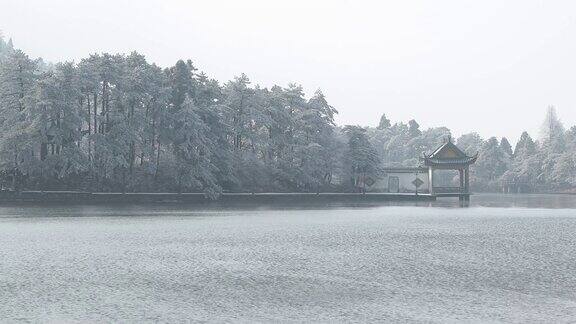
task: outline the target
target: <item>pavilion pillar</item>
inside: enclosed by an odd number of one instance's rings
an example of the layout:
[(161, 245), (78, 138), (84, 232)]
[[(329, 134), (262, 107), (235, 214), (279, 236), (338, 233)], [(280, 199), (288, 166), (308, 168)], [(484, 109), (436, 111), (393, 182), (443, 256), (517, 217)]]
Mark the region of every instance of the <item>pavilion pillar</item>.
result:
[(434, 169), (430, 166), (428, 170), (429, 174), (429, 193), (432, 195), (434, 195), (434, 186), (433, 182), (434, 178)]
[(464, 185), (465, 193), (469, 193), (470, 191), (470, 187), (469, 172), (470, 174), (469, 166), (467, 166), (464, 172), (465, 176)]
[(465, 186), (465, 181), (464, 177), (465, 177), (464, 173), (464, 169), (460, 168), (462, 169), (458, 169), (459, 173), (459, 186), (460, 192), (464, 192)]

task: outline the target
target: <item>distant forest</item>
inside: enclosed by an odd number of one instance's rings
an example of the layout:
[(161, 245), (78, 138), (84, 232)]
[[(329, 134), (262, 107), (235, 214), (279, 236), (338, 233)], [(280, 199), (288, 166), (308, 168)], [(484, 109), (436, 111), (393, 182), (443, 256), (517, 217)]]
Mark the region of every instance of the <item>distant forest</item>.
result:
[[(336, 112), (319, 89), (307, 99), (301, 86), (294, 84), (265, 88), (253, 85), (245, 74), (222, 84), (196, 69), (190, 60), (176, 62), (174, 66), (163, 68), (146, 61), (145, 57), (135, 52), (128, 55), (94, 54), (78, 62), (48, 64), (39, 59), (34, 60), (13, 46), (12, 42), (0, 38), (0, 182), (3, 189), (28, 190), (73, 190), (139, 192), (203, 192), (214, 198), (222, 192), (298, 192), (357, 191), (355, 179), (361, 176), (382, 177), (384, 167), (417, 166), (423, 153), (436, 149), (451, 133), (446, 126), (422, 130), (415, 120), (393, 123), (383, 114), (377, 127), (339, 126), (333, 121)], [(576, 127), (564, 129), (553, 108), (548, 108), (540, 138), (536, 140), (524, 132), (514, 147), (506, 138), (482, 138), (476, 133), (464, 134), (455, 143), (469, 154), (479, 153), (478, 162), (472, 167), (471, 184), (475, 191), (550, 192), (573, 191), (576, 186)]]

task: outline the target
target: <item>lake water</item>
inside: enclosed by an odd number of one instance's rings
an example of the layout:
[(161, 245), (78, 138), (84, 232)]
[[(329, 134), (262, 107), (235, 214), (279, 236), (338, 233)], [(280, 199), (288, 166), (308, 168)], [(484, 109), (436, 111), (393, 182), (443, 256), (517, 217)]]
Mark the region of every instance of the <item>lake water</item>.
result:
[(377, 321), (398, 322), (532, 322), (567, 323), (576, 321), (576, 196), (507, 196), (480, 195), (472, 197), (471, 208), (457, 208), (458, 203), (450, 200), (437, 202), (430, 206), (311, 206), (304, 209), (272, 207), (255, 209), (233, 208), (196, 210), (189, 206), (132, 206), (0, 207), (0, 321), (83, 322), (179, 322), (198, 321), (281, 322), (292, 321), (323, 322)]

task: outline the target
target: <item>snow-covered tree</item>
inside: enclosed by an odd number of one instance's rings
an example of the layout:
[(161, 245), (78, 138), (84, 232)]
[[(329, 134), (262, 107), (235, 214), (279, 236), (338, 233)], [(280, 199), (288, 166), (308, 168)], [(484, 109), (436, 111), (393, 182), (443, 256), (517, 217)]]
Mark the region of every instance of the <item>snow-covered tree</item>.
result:
[(500, 141), (500, 146), (503, 151), (510, 157), (514, 156), (513, 155), (512, 147), (507, 138), (506, 137), (502, 137), (502, 138)]
[(380, 118), (380, 119), (379, 123), (377, 127), (379, 130), (383, 130), (388, 128), (391, 126), (391, 122), (390, 121), (386, 116), (387, 115), (383, 114), (382, 115)]
[(9, 52), (0, 65), (0, 127), (3, 131), (0, 135), (0, 155), (3, 167), (11, 176), (13, 186), (21, 185), (18, 180), (24, 175), (32, 171), (35, 167), (36, 158), (34, 154), (35, 143), (34, 139), (36, 126), (32, 124), (31, 117), (33, 113), (34, 103), (34, 89), (37, 77), (36, 62), (19, 50)]
[(175, 157), (175, 171), (173, 175), (179, 191), (181, 191), (185, 188), (195, 189), (204, 191), (208, 196), (213, 197), (217, 196), (220, 192), (221, 188), (216, 181), (215, 173), (217, 168), (214, 162), (214, 157), (212, 153), (212, 149), (215, 144), (209, 136), (209, 129), (208, 127), (198, 112), (198, 107), (196, 107), (191, 98), (187, 97), (178, 109), (171, 115), (173, 132), (172, 147)]
[(345, 166), (347, 170), (348, 178), (351, 182), (350, 184), (356, 189), (365, 190), (366, 186), (366, 182), (370, 177), (374, 180), (380, 178), (382, 172), (381, 165), (381, 161), (376, 151), (368, 139), (365, 128), (358, 126), (351, 126), (349, 125), (344, 127), (344, 132), (347, 139), (347, 149), (345, 153)]
[(80, 103), (81, 94), (79, 86), (78, 72), (74, 64), (70, 63), (57, 64), (54, 71), (43, 76), (37, 83), (35, 93), (35, 104), (33, 108), (33, 113), (30, 117), (34, 130), (33, 137), (39, 150), (39, 157), (41, 161), (41, 178), (55, 181), (71, 175), (78, 175), (87, 169), (87, 162), (79, 144), (82, 138), (82, 113)]
[(473, 132), (473, 133), (464, 134), (457, 139), (456, 145), (466, 153), (471, 156), (477, 153), (481, 150), (484, 143), (483, 139), (481, 137), (478, 133)]
[(546, 116), (544, 121), (541, 127), (541, 137), (540, 137), (542, 145), (549, 150), (556, 153), (563, 151), (565, 147), (564, 134), (565, 130), (560, 120), (557, 115), (556, 110), (554, 106), (549, 106), (547, 110)]
[(494, 137), (490, 137), (483, 145), (476, 164), (475, 169), (478, 176), (490, 182), (496, 180), (508, 170), (510, 163), (509, 155), (500, 147), (498, 140)]
[(514, 151), (514, 155), (516, 159), (519, 159), (526, 158), (535, 154), (536, 152), (536, 145), (532, 138), (531, 137), (526, 131), (524, 131), (521, 136), (515, 147)]

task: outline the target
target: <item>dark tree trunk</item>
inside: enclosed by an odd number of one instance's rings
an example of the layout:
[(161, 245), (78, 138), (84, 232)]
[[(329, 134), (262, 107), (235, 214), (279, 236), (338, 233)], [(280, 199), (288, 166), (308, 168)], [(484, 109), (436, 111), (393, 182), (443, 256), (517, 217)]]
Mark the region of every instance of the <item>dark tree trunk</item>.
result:
[(93, 108), (94, 124), (94, 133), (96, 133), (98, 132), (97, 115), (97, 95), (96, 91), (93, 96), (94, 98)]

